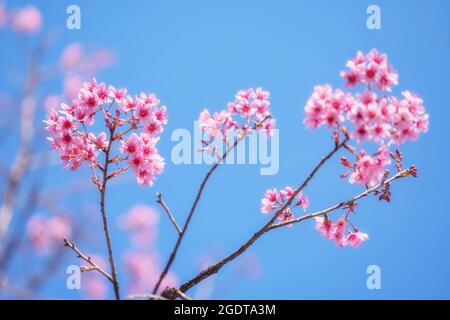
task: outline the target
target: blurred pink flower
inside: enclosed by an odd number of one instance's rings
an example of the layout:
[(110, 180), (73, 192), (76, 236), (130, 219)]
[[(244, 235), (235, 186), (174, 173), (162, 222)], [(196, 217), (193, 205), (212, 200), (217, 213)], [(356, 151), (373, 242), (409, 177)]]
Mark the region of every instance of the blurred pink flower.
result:
[[(153, 252), (149, 252), (127, 251), (124, 256), (124, 260), (125, 266), (130, 276), (129, 291), (133, 293), (142, 293), (151, 290), (158, 280), (161, 270), (157, 255)], [(172, 273), (169, 273), (164, 280), (160, 287), (162, 291), (167, 286), (176, 286), (178, 281), (176, 276)]]
[(65, 48), (61, 56), (60, 61), (60, 66), (65, 69), (68, 69), (76, 67), (81, 61), (83, 57), (84, 50), (83, 46), (79, 43), (72, 43)]
[(71, 74), (65, 77), (63, 86), (64, 88), (64, 93), (68, 98), (72, 99), (76, 97), (77, 97), (79, 90), (82, 88), (83, 84), (83, 80), (79, 75), (73, 74)]
[(56, 215), (47, 220), (47, 229), (49, 240), (52, 244), (61, 244), (64, 238), (69, 238), (72, 234), (72, 226), (69, 217), (62, 215)]
[(142, 205), (136, 205), (129, 210), (129, 211), (119, 218), (118, 224), (122, 229), (131, 233), (131, 239), (135, 245), (149, 245), (156, 239), (157, 235), (157, 230), (155, 227), (159, 220), (159, 215), (157, 211), (152, 208), (148, 206)]
[(14, 30), (21, 33), (28, 34), (32, 34), (36, 33), (40, 30), (42, 23), (42, 17), (40, 11), (35, 7), (31, 5), (28, 5), (17, 12), (13, 15), (12, 20), (12, 25)]
[(27, 234), (31, 241), (33, 247), (37, 250), (41, 252), (45, 251), (47, 242), (46, 227), (46, 220), (43, 216), (37, 215), (33, 215), (29, 220), (27, 226)]
[(108, 289), (105, 283), (105, 282), (104, 278), (103, 280), (100, 275), (96, 274), (95, 276), (93, 275), (85, 278), (83, 282), (82, 289), (84, 290), (84, 294), (86, 295), (88, 299), (98, 300), (103, 299), (106, 297)]
[(8, 17), (8, 13), (5, 6), (3, 2), (0, 2), (0, 27), (5, 26), (7, 23)]
[(49, 95), (44, 98), (44, 103), (43, 103), (46, 110), (46, 111), (50, 112), (53, 109), (57, 108), (61, 103), (62, 102), (60, 97), (56, 95)]

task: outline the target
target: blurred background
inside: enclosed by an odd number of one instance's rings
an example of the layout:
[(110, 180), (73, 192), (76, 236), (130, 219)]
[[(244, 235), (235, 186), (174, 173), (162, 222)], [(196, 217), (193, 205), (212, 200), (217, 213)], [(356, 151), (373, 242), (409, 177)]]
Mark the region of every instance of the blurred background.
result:
[[(248, 253), (225, 267), (222, 271), (188, 293), (194, 298), (217, 299), (336, 299), (449, 298), (450, 264), (448, 230), (450, 219), (448, 206), (449, 180), (450, 27), (448, 1), (276, 1), (105, 1), (0, 1), (0, 205), (3, 234), (0, 240), (0, 297), (4, 299), (94, 299), (113, 298), (111, 286), (95, 273), (83, 273), (81, 291), (66, 288), (66, 267), (80, 263), (71, 251), (63, 247), (62, 238), (69, 237), (84, 251), (108, 267), (97, 192), (86, 167), (74, 173), (63, 169), (56, 153), (51, 151), (42, 124), (50, 107), (73, 98), (84, 80), (94, 78), (118, 87), (127, 87), (130, 93), (155, 92), (168, 109), (169, 122), (158, 145), (167, 167), (153, 187), (139, 187), (130, 174), (114, 180), (108, 190), (107, 205), (120, 280), (125, 294), (150, 292), (176, 240), (176, 232), (155, 201), (155, 193), (161, 191), (180, 224), (184, 221), (208, 165), (175, 165), (170, 158), (172, 147), (171, 132), (179, 127), (191, 130), (203, 107), (215, 111), (225, 107), (238, 89), (261, 86), (271, 92), (272, 110), (280, 132), (280, 168), (276, 175), (262, 176), (258, 165), (228, 165), (220, 167), (209, 182), (168, 279), (170, 283), (179, 285), (239, 246), (268, 219), (260, 213), (260, 201), (266, 189), (298, 184), (332, 145), (329, 131), (310, 132), (302, 125), (304, 105), (316, 84), (329, 83), (334, 87), (343, 87), (339, 72), (358, 49), (367, 52), (374, 47), (386, 53), (400, 76), (394, 95), (408, 89), (421, 95), (430, 114), (430, 130), (416, 143), (402, 145), (406, 165), (415, 164), (419, 169), (419, 179), (406, 179), (394, 184), (391, 204), (381, 203), (372, 197), (360, 202), (354, 222), (371, 238), (358, 249), (341, 249), (320, 237), (311, 221), (273, 231), (259, 240)], [(324, 208), (360, 192), (362, 188), (339, 178), (343, 170), (337, 157), (327, 164), (305, 191), (311, 202), (310, 212)], [(367, 7), (376, 3), (381, 9), (381, 31), (366, 28)], [(77, 4), (81, 10), (81, 30), (66, 29), (67, 6)], [(366, 268), (375, 264), (381, 268), (381, 290), (368, 290)], [(143, 221), (144, 230), (137, 235), (132, 229), (136, 220)]]

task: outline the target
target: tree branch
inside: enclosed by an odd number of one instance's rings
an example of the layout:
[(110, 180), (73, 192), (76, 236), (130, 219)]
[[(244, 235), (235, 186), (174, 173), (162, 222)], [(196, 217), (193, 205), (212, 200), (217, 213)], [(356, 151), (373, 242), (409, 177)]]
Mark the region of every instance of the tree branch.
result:
[[(248, 134), (243, 134), (231, 145), (215, 163), (210, 169), (207, 173), (203, 180), (197, 193), (196, 197), (189, 213), (179, 236), (174, 247), (166, 264), (160, 276), (158, 281), (154, 287), (153, 294), (156, 294), (162, 282), (169, 271), (174, 261), (179, 248), (188, 227), (202, 195), (204, 189), (210, 177), (217, 168), (222, 161), (224, 161), (228, 155)], [(271, 115), (268, 115), (262, 120), (254, 124), (253, 128), (248, 132), (251, 132), (261, 127), (264, 122), (271, 118)]]
[(108, 226), (108, 219), (106, 213), (105, 204), (106, 190), (108, 178), (108, 172), (110, 153), (112, 144), (114, 140), (114, 136), (115, 126), (110, 129), (110, 135), (109, 142), (107, 148), (105, 152), (105, 162), (103, 168), (103, 178), (100, 193), (100, 204), (102, 216), (103, 226), (108, 252), (109, 261), (111, 269), (111, 277), (115, 296), (116, 300), (120, 300), (119, 282), (118, 281), (116, 267), (114, 261), (111, 239)]
[(370, 188), (348, 200), (339, 203), (326, 209), (313, 213), (309, 214), (296, 218), (288, 220), (273, 225), (268, 229), (270, 230), (278, 228), (295, 223), (298, 223), (305, 220), (321, 216), (336, 210), (367, 196), (372, 193), (379, 190), (383, 186), (391, 184), (394, 181), (398, 179), (403, 178), (409, 175), (411, 169), (406, 169), (399, 172), (390, 178), (379, 184), (371, 188)]
[(168, 216), (169, 219), (180, 236), (181, 233), (182, 232), (175, 219), (171, 212), (171, 211), (165, 202), (160, 192), (158, 192), (157, 195), (157, 203), (159, 203), (161, 205)]
[(64, 240), (65, 246), (71, 249), (76, 253), (77, 257), (78, 257), (88, 263), (92, 268), (100, 273), (104, 276), (110, 281), (113, 282), (113, 280), (112, 276), (105, 271), (94, 262), (91, 257), (84, 254), (78, 249), (74, 243), (64, 238)]

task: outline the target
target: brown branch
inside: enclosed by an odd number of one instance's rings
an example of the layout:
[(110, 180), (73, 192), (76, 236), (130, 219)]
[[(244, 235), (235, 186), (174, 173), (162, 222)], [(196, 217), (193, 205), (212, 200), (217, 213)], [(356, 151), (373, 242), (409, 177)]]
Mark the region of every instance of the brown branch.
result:
[(107, 278), (108, 280), (112, 282), (114, 281), (111, 275), (109, 274), (105, 271), (93, 261), (91, 257), (84, 254), (78, 249), (74, 243), (66, 239), (64, 239), (65, 246), (70, 248), (71, 249), (76, 253), (78, 257), (86, 262), (94, 269), (91, 270), (95, 270), (97, 271)]
[[(349, 139), (346, 135), (344, 141), (336, 145), (333, 150), (323, 157), (306, 178), (294, 192), (293, 194), (286, 202), (261, 229), (254, 233), (250, 239), (234, 252), (214, 265), (201, 272), (195, 277), (183, 284), (180, 288), (181, 292), (185, 292), (191, 288), (212, 275), (217, 273), (224, 265), (232, 261), (243, 253), (257, 240), (265, 233), (267, 232), (279, 216), (281, 214), (288, 208), (299, 193), (304, 189), (319, 170), (334, 154), (346, 144)], [(167, 298), (174, 298), (170, 296)]]
[[(196, 197), (179, 236), (172, 251), (166, 264), (153, 290), (153, 294), (156, 294), (162, 282), (169, 271), (174, 261), (179, 248), (188, 227), (199, 202), (202, 195), (204, 189), (210, 177), (217, 168), (219, 164), (223, 162), (229, 154), (248, 134), (244, 134), (236, 139), (232, 145), (228, 147), (221, 157), (217, 160), (207, 173), (203, 180), (197, 193)], [(264, 122), (271, 118), (271, 115), (268, 115), (262, 120), (254, 124), (250, 132), (261, 127)]]
[(108, 172), (110, 153), (112, 144), (114, 140), (114, 136), (115, 126), (110, 129), (110, 137), (109, 142), (107, 148), (105, 152), (105, 161), (102, 173), (103, 173), (103, 178), (101, 187), (100, 192), (100, 203), (104, 233), (107, 246), (108, 254), (109, 261), (111, 269), (111, 277), (115, 296), (116, 300), (120, 300), (120, 296), (119, 285), (116, 268), (114, 261), (111, 239), (109, 231), (108, 222), (105, 206), (106, 190), (108, 178)]
[(410, 174), (410, 169), (406, 169), (399, 172), (390, 178), (379, 184), (371, 188), (367, 189), (363, 192), (356, 196), (346, 201), (341, 202), (335, 205), (320, 211), (302, 216), (297, 218), (295, 218), (288, 220), (273, 225), (268, 229), (270, 230), (282, 227), (288, 225), (296, 223), (309, 219), (321, 216), (336, 210), (354, 202), (369, 195), (369, 194), (373, 193), (377, 191), (381, 188), (386, 185), (390, 185), (394, 181), (398, 179), (406, 177)]
[(47, 48), (49, 39), (44, 38), (40, 43), (32, 55), (30, 60), (21, 103), (20, 126), (20, 145), (13, 163), (7, 177), (7, 184), (4, 192), (2, 204), (0, 208), (0, 245), (4, 239), (9, 228), (13, 215), (14, 208), (20, 185), (31, 164), (31, 153), (32, 141), (34, 134), (34, 122), (36, 110), (34, 94), (38, 85), (40, 80), (38, 66)]
[(158, 192), (157, 195), (157, 203), (158, 203), (162, 206), (168, 217), (171, 222), (180, 236), (181, 233), (182, 232), (169, 208), (165, 202), (160, 192)]
[[(256, 240), (264, 234), (274, 229), (316, 217), (321, 216), (338, 209), (350, 203), (365, 197), (371, 193), (376, 192), (380, 188), (391, 183), (395, 180), (408, 176), (411, 169), (407, 169), (400, 172), (376, 186), (366, 190), (362, 193), (349, 200), (340, 203), (328, 208), (312, 214), (307, 215), (297, 218), (288, 220), (277, 224), (273, 224), (277, 217), (280, 211), (278, 211), (270, 221), (262, 228), (251, 237), (248, 241), (232, 254), (210, 267), (182, 285), (179, 289), (183, 292), (185, 292), (212, 275), (216, 273), (226, 264), (245, 252)], [(169, 299), (173, 299), (173, 296), (168, 296)]]

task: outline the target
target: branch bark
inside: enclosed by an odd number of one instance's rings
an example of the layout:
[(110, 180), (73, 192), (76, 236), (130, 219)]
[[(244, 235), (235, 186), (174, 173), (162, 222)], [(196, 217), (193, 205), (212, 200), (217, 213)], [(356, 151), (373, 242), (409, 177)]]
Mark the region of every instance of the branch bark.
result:
[[(177, 240), (175, 245), (163, 270), (153, 290), (153, 294), (156, 294), (162, 282), (169, 271), (174, 261), (179, 248), (193, 216), (202, 195), (204, 189), (210, 177), (218, 167), (220, 163), (222, 163), (233, 149), (248, 135), (244, 134), (236, 140), (223, 154), (208, 171), (201, 184), (193, 204), (182, 229)], [(251, 132), (261, 127), (264, 122), (272, 117), (269, 115), (262, 120), (255, 124), (250, 131)]]
[(178, 234), (179, 235), (180, 235), (182, 231), (176, 221), (171, 211), (165, 202), (163, 198), (161, 193), (158, 192), (157, 195), (157, 203), (158, 203), (162, 206), (168, 217), (171, 223), (172, 223), (176, 230)]
[(107, 186), (108, 178), (108, 172), (111, 147), (114, 140), (114, 134), (115, 128), (114, 126), (110, 129), (110, 133), (109, 142), (107, 148), (105, 152), (105, 162), (103, 168), (103, 178), (100, 193), (100, 203), (104, 233), (107, 246), (109, 262), (111, 270), (111, 278), (113, 286), (115, 296), (116, 300), (120, 300), (120, 292), (119, 285), (116, 268), (114, 261), (113, 251), (112, 246), (110, 234), (108, 224), (108, 220), (105, 207), (106, 190)]
[(48, 45), (49, 39), (43, 39), (31, 56), (26, 79), (23, 91), (21, 104), (19, 149), (9, 172), (7, 184), (4, 192), (2, 204), (0, 208), (0, 244), (2, 244), (8, 230), (13, 214), (16, 200), (20, 184), (29, 169), (31, 154), (31, 147), (34, 134), (34, 122), (36, 110), (34, 95), (40, 80), (39, 75), (38, 66)]
[(65, 246), (71, 249), (76, 253), (77, 257), (78, 257), (88, 263), (92, 268), (100, 273), (104, 276), (110, 281), (113, 282), (113, 280), (112, 276), (105, 271), (93, 261), (91, 257), (86, 255), (79, 250), (74, 243), (64, 238), (64, 242)]

